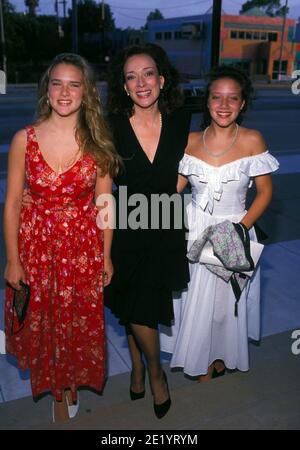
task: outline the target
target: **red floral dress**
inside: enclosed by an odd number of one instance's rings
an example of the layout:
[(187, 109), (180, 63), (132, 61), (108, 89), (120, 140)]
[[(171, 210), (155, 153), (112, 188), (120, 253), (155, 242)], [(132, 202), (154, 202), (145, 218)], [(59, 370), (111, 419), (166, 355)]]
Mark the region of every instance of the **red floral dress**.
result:
[(22, 208), (20, 221), (19, 248), (20, 256), (31, 291), (29, 308), (23, 329), (11, 335), (13, 289), (6, 288), (5, 322), (7, 351), (16, 356), (21, 369), (30, 368), (33, 397), (50, 390), (57, 400), (61, 400), (64, 389), (70, 388), (75, 401), (78, 386), (87, 386), (101, 391), (104, 385), (106, 370), (106, 349), (104, 323), (103, 292), (103, 235), (96, 225), (97, 208), (93, 202), (97, 165), (91, 156), (85, 155), (68, 170), (59, 175), (48, 165), (42, 155), (32, 126), (27, 126), (26, 169), (26, 182), (33, 199), (32, 206)]

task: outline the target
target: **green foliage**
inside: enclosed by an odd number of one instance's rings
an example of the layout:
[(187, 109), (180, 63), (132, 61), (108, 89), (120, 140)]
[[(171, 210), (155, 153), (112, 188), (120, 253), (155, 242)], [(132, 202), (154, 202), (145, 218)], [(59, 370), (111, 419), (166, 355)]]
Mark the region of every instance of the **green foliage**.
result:
[(157, 20), (164, 19), (164, 17), (162, 13), (161, 13), (159, 9), (155, 9), (155, 10), (150, 12), (147, 17), (147, 21), (152, 20)]
[[(105, 4), (104, 13), (104, 22), (102, 19), (102, 5), (99, 3), (97, 3), (93, 0), (79, 0), (77, 5), (78, 17), (78, 32), (79, 36), (85, 33), (92, 33), (99, 32), (99, 30), (103, 28), (107, 31), (111, 31), (115, 29), (115, 24), (114, 20), (113, 15), (108, 4)], [(66, 21), (66, 30), (70, 32), (72, 25), (72, 10), (69, 10), (69, 17)]]
[(28, 9), (28, 11), (30, 15), (36, 15), (36, 9), (38, 8), (39, 4), (39, 0), (25, 0), (25, 5)]
[(15, 7), (11, 4), (9, 0), (2, 0), (2, 2), (3, 14), (5, 15), (9, 13), (11, 13), (15, 11)]
[[(78, 25), (78, 52), (91, 62), (103, 62), (105, 56), (110, 54), (112, 43), (108, 35), (108, 34), (116, 29), (114, 19), (109, 5), (105, 3), (104, 14), (104, 20), (102, 20), (102, 3), (97, 3), (93, 0), (79, 0), (77, 7)], [(72, 23), (72, 10), (69, 10), (69, 17), (65, 20), (64, 31), (71, 45)]]
[(247, 0), (242, 6), (242, 10), (241, 8), (240, 13), (243, 13), (255, 7), (259, 8), (271, 17), (279, 16), (283, 16), (288, 13), (289, 9), (284, 6), (281, 5), (281, 0)]
[(144, 27), (142, 28), (146, 30), (148, 29), (148, 25), (147, 22), (150, 20), (157, 20), (164, 19), (164, 17), (162, 13), (161, 13), (159, 9), (155, 9), (155, 10), (150, 12), (147, 17), (147, 21)]
[[(42, 72), (56, 54), (63, 52), (72, 52), (72, 29), (71, 10), (69, 10), (69, 16), (63, 25), (64, 36), (59, 36), (57, 16), (52, 16), (17, 13), (9, 0), (3, 0), (4, 21), (8, 75), (10, 81), (38, 81)], [(114, 19), (109, 5), (105, 4), (104, 21), (102, 19), (102, 5), (92, 0), (78, 0), (78, 47), (79, 53), (91, 62), (103, 63), (105, 56), (110, 55), (112, 51), (112, 42), (108, 35), (115, 29)], [(36, 1), (30, 3), (32, 8), (40, 3)], [(0, 47), (0, 62), (2, 59), (2, 52)], [(25, 0), (25, 4), (29, 7), (29, 1)]]

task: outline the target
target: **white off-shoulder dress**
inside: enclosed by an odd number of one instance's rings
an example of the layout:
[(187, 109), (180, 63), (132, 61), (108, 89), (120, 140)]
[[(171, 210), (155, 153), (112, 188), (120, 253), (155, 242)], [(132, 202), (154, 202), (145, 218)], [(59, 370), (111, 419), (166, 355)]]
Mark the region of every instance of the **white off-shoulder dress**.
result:
[[(223, 360), (227, 368), (245, 371), (249, 370), (248, 339), (260, 340), (260, 272), (259, 265), (243, 292), (238, 304), (238, 317), (234, 315), (235, 298), (231, 285), (206, 269), (205, 265), (193, 262), (190, 266), (190, 282), (187, 290), (183, 292), (179, 298), (173, 298), (175, 319), (173, 328), (162, 327), (160, 337), (162, 350), (172, 354), (170, 367), (182, 367), (185, 373), (191, 376), (196, 376), (207, 373), (208, 366), (217, 359)], [(192, 190), (192, 200), (187, 207), (187, 213), (189, 232), (188, 250), (192, 243), (207, 227), (227, 219), (233, 222), (239, 222), (246, 213), (245, 206), (247, 190), (251, 186), (253, 177), (274, 172), (279, 166), (277, 161), (267, 150), (263, 153), (238, 159), (218, 167), (213, 166), (193, 156), (185, 154), (179, 165), (179, 173), (189, 178)], [(250, 231), (250, 239), (257, 240), (253, 227)]]

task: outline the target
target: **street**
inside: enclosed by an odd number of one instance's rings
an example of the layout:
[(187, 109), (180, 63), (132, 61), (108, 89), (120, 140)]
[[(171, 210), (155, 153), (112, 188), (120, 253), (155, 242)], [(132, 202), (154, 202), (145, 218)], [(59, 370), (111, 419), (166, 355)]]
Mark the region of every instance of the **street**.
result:
[[(286, 88), (270, 88), (263, 89), (257, 88), (255, 92), (255, 99), (251, 108), (248, 112), (244, 122), (245, 126), (257, 129), (261, 131), (267, 142), (269, 150), (275, 154), (277, 153), (295, 151), (300, 150), (299, 137), (300, 111), (300, 95), (296, 95), (292, 94), (291, 90)], [(0, 144), (8, 144), (14, 133), (25, 125), (32, 122), (36, 105), (37, 93), (36, 87), (23, 85), (17, 86), (10, 85), (6, 95), (0, 95)], [(201, 120), (201, 114), (193, 114), (192, 126), (191, 127), (192, 131), (196, 131)], [(106, 94), (106, 87), (104, 83), (100, 83), (99, 86), (103, 101), (105, 104)], [(5, 159), (3, 156), (0, 161), (0, 170), (5, 171)]]
[[(237, 413), (232, 420), (241, 420), (241, 426), (249, 422), (249, 410), (252, 409), (253, 417), (265, 417), (278, 429), (278, 417), (285, 419), (288, 424), (299, 424), (298, 379), (299, 364), (289, 350), (291, 343), (291, 331), (300, 329), (300, 313), (299, 302), (300, 288), (299, 277), (300, 245), (300, 147), (299, 138), (300, 112), (300, 95), (293, 95), (289, 89), (256, 89), (256, 97), (244, 123), (246, 126), (260, 130), (266, 139), (269, 150), (280, 160), (280, 168), (273, 176), (273, 200), (259, 223), (268, 236), (261, 263), (261, 330), (263, 339), (261, 346), (250, 345), (251, 374), (235, 373), (207, 387), (195, 387), (179, 372), (170, 373), (173, 385), (172, 394), (177, 404), (186, 405), (187, 400), (193, 415), (185, 415), (184, 427), (199, 427), (198, 420), (204, 428), (207, 418), (207, 407), (199, 409), (199, 405), (215, 405), (216, 409), (208, 410), (212, 428), (218, 424), (221, 400), (224, 412), (238, 391)], [(90, 427), (110, 426), (110, 416), (114, 422), (128, 417), (130, 421), (135, 410), (128, 402), (126, 388), (131, 365), (124, 331), (106, 308), (106, 331), (108, 346), (108, 381), (104, 396), (99, 397), (85, 391), (81, 392), (81, 415), (67, 426), (82, 429)], [(41, 427), (41, 421), (50, 422), (50, 399), (47, 395), (36, 405), (32, 403), (29, 372), (20, 373), (13, 359), (4, 354), (4, 323), (3, 304), (5, 281), (0, 276), (0, 354), (0, 404), (3, 427), (10, 428)], [(0, 96), (0, 217), (2, 217), (7, 170), (7, 154), (9, 141), (17, 130), (32, 122), (36, 99), (36, 89), (29, 87), (14, 87), (8, 89), (8, 94)], [(141, 402), (141, 409), (134, 420), (136, 425), (141, 418), (141, 429), (146, 426), (157, 427)], [(182, 426), (182, 415), (177, 419), (174, 408), (164, 426), (174, 430)], [(3, 275), (5, 260), (4, 239), (0, 239), (0, 271)], [(191, 129), (198, 130), (201, 119), (201, 114), (193, 114)], [(167, 368), (168, 360), (165, 353), (162, 360)], [(283, 391), (282, 379), (286, 380)]]

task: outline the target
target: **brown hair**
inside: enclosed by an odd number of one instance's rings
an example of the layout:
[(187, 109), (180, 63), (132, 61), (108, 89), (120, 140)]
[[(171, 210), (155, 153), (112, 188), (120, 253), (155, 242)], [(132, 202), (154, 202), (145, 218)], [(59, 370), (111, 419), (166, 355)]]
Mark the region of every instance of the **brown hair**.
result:
[(103, 115), (103, 110), (93, 71), (85, 59), (78, 55), (70, 53), (63, 53), (56, 56), (40, 80), (38, 103), (36, 115), (36, 124), (40, 123), (49, 118), (51, 114), (51, 107), (48, 102), (48, 88), (51, 71), (59, 64), (67, 64), (75, 66), (82, 72), (84, 89), (83, 94), (83, 100), (80, 110), (78, 123), (76, 128), (75, 137), (81, 151), (91, 155), (95, 158), (98, 166), (101, 170), (102, 175), (109, 173), (113, 178), (118, 172), (119, 168), (122, 164), (121, 159), (114, 148), (112, 136)]

